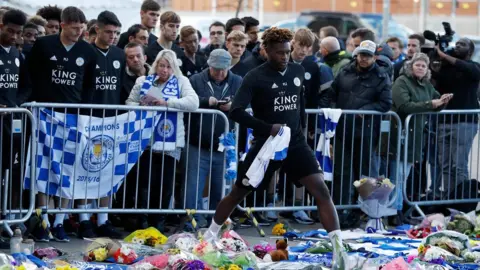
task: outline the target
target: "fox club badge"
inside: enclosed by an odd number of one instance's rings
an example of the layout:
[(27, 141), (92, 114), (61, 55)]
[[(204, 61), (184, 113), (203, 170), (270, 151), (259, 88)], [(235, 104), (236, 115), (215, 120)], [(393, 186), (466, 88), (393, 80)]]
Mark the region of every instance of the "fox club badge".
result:
[(89, 172), (98, 172), (105, 168), (113, 158), (114, 152), (114, 140), (110, 136), (104, 135), (97, 135), (91, 139), (84, 149), (82, 157), (82, 165), (85, 170)]
[(300, 79), (297, 77), (295, 77), (293, 81), (295, 86), (299, 87), (301, 83)]
[(305, 72), (305, 80), (310, 80), (311, 78), (311, 74), (309, 72)]
[(76, 60), (77, 67), (78, 66), (83, 66), (84, 62), (84, 59), (82, 57), (78, 57)]
[(157, 131), (159, 135), (165, 138), (170, 138), (173, 134), (174, 136), (174, 123), (169, 119), (162, 119), (158, 125), (157, 127)]
[(15, 58), (15, 64), (18, 68), (20, 65), (20, 63), (18, 58)]
[(113, 66), (115, 69), (119, 69), (120, 67), (120, 62), (118, 60), (114, 60), (116, 61), (113, 61)]

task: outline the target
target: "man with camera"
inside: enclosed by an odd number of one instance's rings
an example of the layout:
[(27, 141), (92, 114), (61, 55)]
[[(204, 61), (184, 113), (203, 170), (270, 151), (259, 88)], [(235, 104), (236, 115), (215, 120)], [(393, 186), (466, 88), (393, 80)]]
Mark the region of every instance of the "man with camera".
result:
[[(457, 41), (454, 49), (443, 52), (437, 45), (436, 52), (436, 56), (432, 68), (432, 73), (435, 85), (440, 94), (452, 93), (453, 97), (446, 108), (448, 110), (470, 110), (479, 108), (477, 96), (477, 92), (480, 80), (480, 64), (470, 60), (475, 49), (474, 43), (465, 37)], [(450, 115), (440, 116), (438, 120), (438, 150), (443, 178), (444, 191), (447, 195), (454, 196), (452, 193), (459, 184), (466, 183), (469, 179), (468, 164), (469, 153), (471, 149), (474, 138), (478, 130), (478, 116), (475, 114), (458, 114)], [(441, 186), (438, 182), (437, 189)]]

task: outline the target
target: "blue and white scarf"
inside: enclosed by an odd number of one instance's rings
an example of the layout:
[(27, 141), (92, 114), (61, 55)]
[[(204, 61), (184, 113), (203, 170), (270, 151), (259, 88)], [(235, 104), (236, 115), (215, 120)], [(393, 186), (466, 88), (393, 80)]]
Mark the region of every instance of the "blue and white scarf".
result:
[[(176, 149), (177, 130), (178, 128), (177, 122), (178, 122), (178, 112), (165, 112), (160, 115), (160, 119), (154, 133), (154, 143), (152, 147), (153, 151), (172, 151)], [(166, 83), (164, 87), (161, 92), (162, 92), (164, 100), (167, 101), (171, 98), (180, 98), (180, 89), (178, 84), (178, 80), (174, 74)], [(140, 98), (144, 97), (148, 92), (151, 88), (157, 76), (155, 75), (149, 75), (144, 82), (141, 89), (140, 94)]]
[(319, 164), (323, 171), (324, 175), (324, 180), (329, 181), (333, 181), (333, 161), (330, 154), (330, 139), (335, 136), (335, 129), (343, 111), (339, 109), (323, 109), (323, 113), (320, 114), (318, 118), (318, 124), (317, 128), (320, 132), (320, 137), (317, 145), (316, 152), (316, 157)]

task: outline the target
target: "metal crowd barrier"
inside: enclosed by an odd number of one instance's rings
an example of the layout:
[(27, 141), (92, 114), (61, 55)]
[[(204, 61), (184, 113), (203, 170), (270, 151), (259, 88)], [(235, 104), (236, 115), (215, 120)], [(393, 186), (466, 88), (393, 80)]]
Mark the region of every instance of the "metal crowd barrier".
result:
[[(413, 208), (409, 210), (415, 210), (424, 218), (426, 214), (444, 212), (447, 205), (465, 212), (469, 212), (476, 209), (480, 201), (479, 176), (480, 145), (478, 135), (478, 118), (480, 110), (447, 110), (439, 112), (415, 114), (409, 115), (405, 121), (405, 125), (410, 131), (405, 137), (403, 159), (403, 172), (411, 171), (407, 179), (406, 177), (403, 193), (405, 202)], [(408, 152), (409, 147), (421, 150), (421, 160), (414, 160)], [(422, 127), (420, 131), (414, 129)], [(420, 134), (414, 137), (415, 133)]]
[[(229, 131), (229, 123), (225, 114), (218, 110), (199, 109), (193, 112), (188, 112), (162, 107), (73, 104), (30, 103), (23, 106), (36, 112), (35, 130), (39, 130), (45, 115), (39, 113), (40, 107), (53, 111), (56, 116), (63, 116), (56, 128), (62, 125), (70, 126), (70, 132), (62, 134), (53, 145), (71, 143), (76, 148), (82, 143), (80, 137), (91, 140), (82, 152), (82, 165), (87, 172), (86, 177), (79, 178), (76, 167), (64, 158), (59, 161), (57, 168), (47, 167), (49, 175), (59, 169), (62, 181), (67, 176), (74, 179), (68, 183), (68, 192), (76, 195), (74, 204), (69, 196), (60, 196), (60, 201), (52, 208), (50, 201), (53, 196), (39, 195), (45, 199), (43, 213), (115, 213), (144, 215), (159, 214), (186, 214), (190, 216), (215, 213), (216, 202), (209, 205), (208, 201), (212, 199), (219, 200), (225, 196), (225, 155), (217, 151), (218, 142), (213, 135), (216, 128), (222, 134)], [(130, 131), (121, 134), (120, 124), (126, 121), (131, 125), (135, 117), (139, 115), (148, 117), (147, 112), (174, 112), (183, 113), (185, 146), (178, 151), (179, 145), (177, 140), (173, 151), (163, 151), (155, 153), (146, 149), (140, 157), (141, 143), (133, 144), (133, 134), (130, 138), (131, 126), (123, 128)], [(108, 208), (77, 208), (93, 200), (98, 206), (105, 206), (101, 198), (106, 184), (114, 192), (109, 192), (104, 197), (108, 198)], [(128, 148), (128, 154), (123, 157), (124, 161), (115, 163), (115, 148)], [(66, 118), (67, 113), (75, 115), (84, 115), (86, 119), (74, 121)], [(128, 158), (136, 152), (140, 156), (137, 161)], [(66, 184), (60, 181), (57, 187), (63, 191)], [(117, 176), (117, 166), (126, 165), (118, 170), (126, 172)], [(124, 167), (129, 164), (134, 165), (127, 174)], [(141, 127), (148, 120), (136, 119)], [(199, 183), (203, 180), (210, 188), (204, 188)], [(54, 125), (47, 122), (46, 129), (53, 129)], [(44, 185), (52, 184), (50, 175)], [(154, 136), (150, 136), (148, 145), (152, 145)], [(106, 170), (111, 171), (111, 175), (101, 174)], [(189, 132), (194, 127), (200, 128), (195, 132)], [(201, 137), (206, 134), (213, 134), (207, 138)], [(85, 169), (90, 163), (94, 168)], [(164, 141), (162, 145), (166, 147), (168, 142)], [(118, 142), (126, 142), (124, 147)], [(101, 139), (94, 139), (99, 134)], [(147, 132), (146, 128), (139, 133)], [(88, 189), (93, 185), (95, 190)], [(93, 131), (97, 135), (92, 138)], [(92, 122), (101, 124), (95, 126)]]
[[(23, 223), (29, 219), (34, 209), (35, 197), (34, 192), (24, 192), (23, 178), (25, 177), (26, 160), (25, 155), (29, 152), (34, 156), (34, 148), (27, 149), (28, 142), (33, 143), (33, 138), (28, 138), (28, 135), (34, 132), (32, 123), (35, 122), (33, 115), (28, 110), (21, 108), (0, 108), (0, 173), (1, 185), (0, 200), (1, 208), (0, 225), (11, 235), (13, 234), (10, 225)], [(34, 189), (34, 182), (29, 187), (30, 191)], [(30, 171), (30, 177), (33, 177), (35, 171)], [(32, 159), (30, 164), (34, 164)]]
[[(359, 208), (357, 201), (357, 193), (352, 183), (362, 176), (378, 177), (383, 175), (392, 179), (397, 179), (398, 170), (390, 169), (392, 162), (400, 163), (401, 150), (392, 154), (390, 150), (393, 145), (400, 150), (401, 128), (402, 124), (398, 115), (393, 112), (382, 113), (373, 111), (342, 110), (342, 116), (336, 128), (335, 136), (331, 140), (331, 150), (333, 165), (333, 181), (326, 181), (331, 193), (332, 198), (338, 210)], [(276, 212), (285, 211), (301, 211), (318, 210), (313, 199), (304, 188), (296, 188), (277, 171), (270, 186), (263, 190), (258, 190), (248, 197), (238, 209), (246, 213), (253, 219), (252, 213), (262, 211), (272, 211)], [(321, 127), (317, 125), (319, 117), (323, 117), (323, 110), (307, 109), (307, 114), (305, 136), (309, 144), (315, 152), (318, 143)], [(389, 205), (393, 205), (397, 196), (401, 196), (400, 192), (393, 191)], [(238, 141), (242, 141), (240, 132), (245, 133), (237, 123), (236, 128)], [(236, 150), (243, 153), (244, 145), (239, 145)], [(392, 125), (396, 125), (397, 129), (391, 129)], [(259, 224), (254, 218), (254, 226)], [(264, 233), (259, 229), (260, 234)]]

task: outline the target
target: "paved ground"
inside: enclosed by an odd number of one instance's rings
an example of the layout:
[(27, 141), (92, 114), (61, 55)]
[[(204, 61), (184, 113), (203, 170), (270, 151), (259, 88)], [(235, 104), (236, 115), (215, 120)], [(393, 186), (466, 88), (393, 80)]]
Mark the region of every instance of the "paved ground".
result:
[[(55, 242), (43, 243), (35, 243), (35, 248), (39, 248), (54, 247), (64, 251), (68, 253), (75, 253), (83, 250), (88, 247), (89, 241), (76, 238), (77, 237), (72, 236), (71, 241), (68, 243)], [(267, 237), (260, 237), (260, 236), (255, 228), (250, 228), (236, 230), (251, 245), (266, 241), (273, 245), (276, 239), (271, 233), (273, 225), (268, 227), (262, 227)], [(296, 224), (292, 224), (293, 228), (302, 231), (306, 231), (313, 230), (321, 228), (321, 226), (318, 222), (317, 224), (308, 226)], [(0, 253), (9, 253), (9, 249), (0, 249)], [(130, 233), (127, 232), (123, 232), (125, 237)]]

